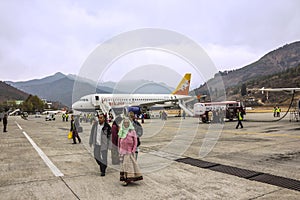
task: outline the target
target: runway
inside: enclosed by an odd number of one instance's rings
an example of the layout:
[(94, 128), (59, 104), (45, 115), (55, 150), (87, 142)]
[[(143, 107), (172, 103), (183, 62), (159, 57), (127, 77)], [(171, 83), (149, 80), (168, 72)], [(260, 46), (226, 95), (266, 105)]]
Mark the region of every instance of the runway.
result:
[[(143, 125), (144, 131), (138, 161), (145, 180), (123, 187), (119, 181), (119, 167), (112, 165), (109, 157), (108, 169), (105, 177), (101, 177), (99, 168), (94, 159), (88, 144), (89, 135), (91, 127), (90, 123), (81, 123), (84, 131), (79, 136), (83, 139), (81, 144), (71, 145), (72, 141), (66, 138), (70, 127), (69, 122), (63, 122), (58, 115), (55, 121), (47, 121), (43, 118), (36, 118), (29, 116), (28, 120), (24, 120), (17, 116), (8, 118), (8, 133), (0, 133), (0, 199), (279, 199), (299, 199), (300, 179), (300, 122), (289, 122), (288, 117), (278, 122), (249, 122), (253, 120), (274, 120), (271, 113), (247, 113), (243, 129), (235, 129), (236, 122), (227, 122), (223, 124), (202, 124), (195, 118), (188, 118), (184, 119), (177, 117), (170, 118), (166, 121), (155, 119), (146, 120)], [(281, 184), (272, 184), (272, 178), (276, 178), (275, 182), (284, 182)], [(290, 182), (294, 186), (288, 188)]]

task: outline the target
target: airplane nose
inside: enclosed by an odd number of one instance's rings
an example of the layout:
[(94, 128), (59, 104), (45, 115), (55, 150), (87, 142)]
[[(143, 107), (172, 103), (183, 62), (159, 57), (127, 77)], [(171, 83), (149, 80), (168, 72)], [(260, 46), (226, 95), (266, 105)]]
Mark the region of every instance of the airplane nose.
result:
[(72, 109), (76, 110), (77, 109), (81, 107), (79, 102), (76, 102), (72, 104)]

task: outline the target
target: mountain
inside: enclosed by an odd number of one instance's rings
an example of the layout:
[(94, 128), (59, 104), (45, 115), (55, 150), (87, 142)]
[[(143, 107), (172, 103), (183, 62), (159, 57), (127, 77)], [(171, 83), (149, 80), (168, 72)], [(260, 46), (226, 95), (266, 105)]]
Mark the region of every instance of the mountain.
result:
[[(128, 81), (122, 81), (121, 83), (109, 82), (100, 83), (98, 84), (91, 80), (73, 75), (65, 75), (59, 72), (55, 74), (41, 79), (37, 79), (28, 81), (16, 82), (6, 82), (9, 84), (25, 92), (33, 95), (37, 95), (39, 98), (53, 101), (57, 101), (69, 107), (71, 107), (73, 99), (75, 102), (82, 96), (87, 95), (93, 93), (157, 93), (169, 93), (174, 89), (162, 83), (158, 84), (151, 81), (144, 80)], [(73, 92), (74, 83), (76, 83), (75, 88), (77, 88), (77, 91)], [(97, 85), (97, 88), (94, 86)]]
[[(56, 74), (41, 79), (37, 79), (28, 81), (16, 82), (6, 82), (9, 84), (25, 92), (30, 94), (39, 96), (39, 98), (48, 100), (49, 101), (57, 101), (69, 107), (71, 107), (72, 103), (72, 99), (73, 87), (75, 81), (73, 77), (71, 76), (67, 76), (61, 73), (56, 73)], [(81, 85), (83, 91), (95, 91), (94, 87), (89, 83), (85, 82), (82, 82)], [(98, 90), (97, 88), (97, 92), (100, 92), (107, 93), (106, 91)]]
[[(298, 41), (293, 43), (284, 45), (284, 46), (270, 52), (265, 55), (257, 61), (251, 64), (239, 69), (235, 70), (221, 72), (215, 75), (215, 77), (209, 80), (194, 91), (198, 93), (204, 94), (202, 93), (208, 94), (208, 86), (211, 92), (218, 88), (217, 83), (218, 83), (217, 79), (221, 77), (224, 83), (226, 89), (230, 87), (236, 86), (251, 80), (270, 75), (283, 72), (289, 69), (296, 67), (300, 65), (300, 41)], [(276, 87), (281, 87), (280, 85), (276, 85)]]
[(26, 100), (29, 95), (29, 94), (26, 93), (5, 83), (5, 82), (0, 81), (0, 103), (9, 100)]
[(56, 81), (65, 77), (65, 75), (59, 72), (51, 76), (46, 77), (41, 79), (37, 79), (26, 81), (15, 82), (9, 81), (7, 81), (5, 82), (17, 88), (27, 87), (28, 86), (44, 84), (49, 83)]

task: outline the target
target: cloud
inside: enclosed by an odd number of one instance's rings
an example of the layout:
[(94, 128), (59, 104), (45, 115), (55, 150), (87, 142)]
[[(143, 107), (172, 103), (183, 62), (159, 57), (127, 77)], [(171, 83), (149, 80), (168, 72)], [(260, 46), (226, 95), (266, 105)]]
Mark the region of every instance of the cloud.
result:
[(296, 0), (267, 0), (263, 1), (257, 0), (250, 1), (242, 0), (238, 1), (232, 0), (220, 1), (216, 0), (208, 1), (204, 0), (198, 1), (194, 0), (136, 1), (81, 1), (73, 0), (35, 1), (31, 0), (25, 1), (13, 0), (9, 1), (0, 1), (0, 22), (1, 26), (0, 39), (0, 68), (5, 70), (1, 75), (0, 79), (7, 80), (26, 80), (49, 75), (59, 72), (76, 74), (87, 57), (99, 44), (123, 32), (146, 27), (168, 29), (185, 35), (198, 43), (204, 49), (213, 60), (217, 67), (223, 70), (242, 66), (255, 61), (270, 51), (286, 44), (300, 39), (300, 12), (298, 12), (300, 1)]

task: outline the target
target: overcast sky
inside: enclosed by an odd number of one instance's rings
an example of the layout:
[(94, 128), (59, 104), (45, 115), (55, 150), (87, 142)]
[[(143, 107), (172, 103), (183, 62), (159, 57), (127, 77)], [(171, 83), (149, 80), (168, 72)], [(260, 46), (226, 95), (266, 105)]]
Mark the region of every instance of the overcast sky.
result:
[[(97, 46), (121, 33), (142, 28), (154, 28), (171, 30), (179, 33), (198, 43), (213, 61), (219, 71), (240, 68), (257, 60), (270, 51), (289, 43), (300, 40), (300, 0), (294, 0), (194, 0), (150, 0), (146, 1), (138, 0), (111, 1), (97, 0), (93, 1), (59, 0), (0, 0), (0, 22), (1, 26), (0, 37), (0, 80), (18, 81), (44, 77), (59, 72), (66, 74), (78, 74), (83, 64), (89, 55)], [(144, 66), (150, 63), (140, 63), (139, 65)]]

